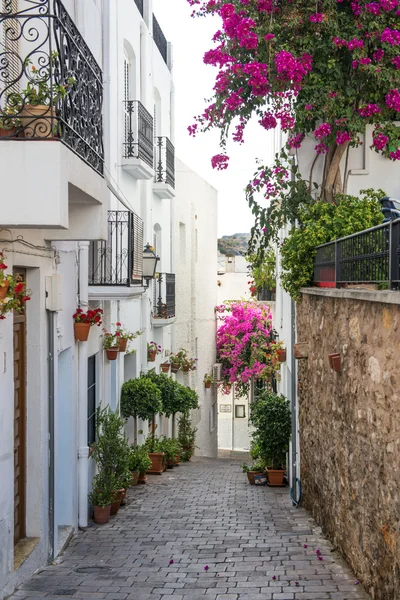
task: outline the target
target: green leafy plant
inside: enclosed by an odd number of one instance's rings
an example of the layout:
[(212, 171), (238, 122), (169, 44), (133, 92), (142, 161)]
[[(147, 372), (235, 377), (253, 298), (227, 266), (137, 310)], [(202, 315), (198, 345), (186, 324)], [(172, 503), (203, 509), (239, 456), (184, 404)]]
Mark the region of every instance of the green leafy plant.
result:
[(150, 469), (152, 464), (151, 460), (148, 455), (148, 450), (145, 445), (140, 446), (136, 446), (132, 445), (130, 449), (129, 460), (129, 470), (132, 472), (137, 472), (141, 473), (145, 472)]
[(206, 385), (206, 383), (212, 384), (216, 382), (215, 381), (213, 377), (207, 373), (204, 376), (203, 381)]
[(159, 387), (150, 378), (142, 374), (139, 378), (129, 380), (123, 384), (121, 392), (121, 413), (126, 419), (130, 417), (139, 418), (143, 420), (152, 419), (152, 435), (153, 441), (155, 436), (155, 414), (162, 414), (162, 396)]
[[(64, 99), (76, 83), (76, 79), (72, 77), (68, 77), (64, 84), (57, 84), (52, 79), (52, 73), (57, 62), (58, 56), (58, 52), (53, 52), (50, 57), (48, 69), (38, 68), (34, 65), (29, 57), (25, 61), (25, 69), (30, 70), (27, 87), (21, 92), (22, 100), (21, 104), (44, 105), (53, 105), (57, 102), (58, 98)], [(15, 104), (17, 99), (15, 94), (11, 94), (12, 103)]]
[(105, 330), (104, 329), (103, 340), (103, 348), (104, 350), (108, 350), (114, 348), (118, 348), (118, 339), (115, 334), (112, 333)]
[(264, 390), (252, 405), (250, 417), (250, 422), (255, 428), (252, 437), (254, 443), (252, 457), (275, 469), (280, 469), (285, 465), (291, 431), (291, 414), (289, 401), (283, 396), (268, 390)]
[(185, 372), (191, 371), (196, 369), (197, 358), (190, 358), (188, 355), (188, 351), (182, 348), (176, 353), (172, 353), (169, 358), (171, 365), (180, 369)]
[(140, 330), (134, 333), (129, 331), (119, 322), (118, 321), (115, 325), (115, 336), (120, 339), (123, 340), (127, 339), (125, 340), (131, 341), (139, 336), (144, 332)]
[(91, 504), (96, 507), (104, 508), (111, 505), (114, 500), (114, 495), (117, 488), (117, 484), (113, 477), (106, 476), (104, 473), (100, 473), (94, 477), (92, 487), (92, 492), (88, 494), (88, 499)]
[(178, 421), (178, 440), (182, 448), (181, 457), (182, 461), (188, 461), (192, 456), (194, 452), (195, 447), (195, 443), (197, 428), (193, 426), (190, 416), (187, 414), (183, 414), (181, 418)]
[(271, 248), (266, 250), (263, 261), (259, 262), (257, 254), (248, 254), (246, 257), (249, 263), (250, 276), (252, 280), (249, 282), (251, 294), (253, 297), (257, 296), (257, 292), (261, 291), (262, 289), (275, 290), (276, 286), (276, 252)]
[(166, 436), (162, 436), (156, 440), (156, 452), (164, 452), (166, 461), (174, 461), (181, 452), (181, 445), (178, 439), (168, 438)]

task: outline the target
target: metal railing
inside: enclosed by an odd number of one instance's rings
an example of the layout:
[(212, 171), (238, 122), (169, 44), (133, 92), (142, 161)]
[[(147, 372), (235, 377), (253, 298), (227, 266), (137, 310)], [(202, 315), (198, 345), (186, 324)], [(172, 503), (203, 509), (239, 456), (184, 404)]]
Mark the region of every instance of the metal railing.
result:
[(0, 140), (58, 139), (65, 144), (83, 160), (99, 173), (103, 173), (104, 156), (102, 111), (103, 99), (103, 82), (102, 71), (82, 36), (60, 0), (32, 0), (19, 4), (19, 11), (13, 2), (6, 0), (0, 7)]
[(153, 38), (156, 45), (165, 63), (168, 65), (168, 44), (165, 36), (156, 18), (153, 13)]
[(143, 221), (134, 213), (130, 211), (108, 211), (108, 241), (95, 241), (90, 243), (89, 252), (89, 285), (104, 286), (129, 286), (142, 284), (143, 264)]
[(156, 296), (156, 304), (153, 308), (153, 317), (166, 319), (175, 317), (175, 274), (171, 274), (167, 273), (165, 274), (159, 273), (156, 282), (157, 289)]
[(142, 160), (152, 168), (154, 164), (154, 145), (153, 122), (153, 118), (140, 101), (129, 100), (124, 102), (125, 116), (125, 130), (124, 153), (124, 158), (137, 158)]
[(137, 7), (139, 11), (143, 18), (144, 11), (144, 7), (143, 4), (144, 4), (143, 0), (134, 0)]
[(175, 150), (173, 145), (167, 137), (155, 137), (155, 153), (156, 151), (155, 160), (155, 183), (167, 183), (173, 188), (175, 188)]
[(317, 247), (315, 257), (313, 282), (333, 287), (339, 287), (345, 284), (359, 284), (363, 283), (386, 284), (389, 289), (398, 289), (400, 282), (400, 218), (360, 232)]

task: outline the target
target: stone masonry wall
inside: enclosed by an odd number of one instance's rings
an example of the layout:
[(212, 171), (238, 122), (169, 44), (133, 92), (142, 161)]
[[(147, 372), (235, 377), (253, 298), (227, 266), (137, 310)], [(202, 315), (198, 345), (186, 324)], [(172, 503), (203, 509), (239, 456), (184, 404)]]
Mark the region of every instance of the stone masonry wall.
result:
[[(340, 291), (327, 291), (325, 295), (320, 294), (305, 293), (297, 306), (297, 340), (309, 343), (309, 358), (298, 362), (298, 381), (301, 465), (301, 477), (305, 506), (348, 561), (375, 600), (400, 600), (400, 305), (339, 297)], [(336, 352), (342, 355), (342, 372), (337, 374), (329, 367), (328, 354)]]

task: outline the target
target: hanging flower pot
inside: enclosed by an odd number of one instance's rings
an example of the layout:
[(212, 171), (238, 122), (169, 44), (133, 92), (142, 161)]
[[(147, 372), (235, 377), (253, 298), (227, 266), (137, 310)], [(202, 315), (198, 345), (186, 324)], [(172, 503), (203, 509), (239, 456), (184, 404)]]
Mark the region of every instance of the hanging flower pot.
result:
[(206, 389), (210, 389), (211, 387), (211, 383), (210, 381), (206, 381), (205, 384), (204, 383)]
[(88, 339), (91, 326), (91, 324), (89, 323), (76, 323), (75, 321), (74, 326), (74, 330), (75, 340), (77, 341), (86, 342)]
[(178, 372), (180, 368), (179, 365), (176, 365), (172, 364), (171, 367), (171, 371), (172, 373), (176, 373)]
[(4, 281), (4, 285), (0, 287), (0, 300), (4, 300), (6, 298), (8, 291), (9, 286), (9, 282), (10, 281), (6, 280)]
[(277, 351), (278, 359), (280, 363), (286, 362), (286, 349), (278, 349)]
[(184, 366), (183, 368), (182, 366), (182, 370), (184, 373), (188, 373), (189, 371), (189, 367)]
[(117, 346), (118, 347), (113, 347), (106, 350), (106, 355), (107, 359), (111, 361), (116, 360), (119, 353), (119, 347)]
[(162, 373), (168, 373), (170, 369), (170, 364), (168, 363), (162, 363), (161, 366)]
[(155, 362), (156, 358), (156, 351), (148, 351), (148, 362)]
[(123, 353), (125, 352), (127, 348), (128, 340), (127, 338), (118, 338), (118, 343), (119, 351)]

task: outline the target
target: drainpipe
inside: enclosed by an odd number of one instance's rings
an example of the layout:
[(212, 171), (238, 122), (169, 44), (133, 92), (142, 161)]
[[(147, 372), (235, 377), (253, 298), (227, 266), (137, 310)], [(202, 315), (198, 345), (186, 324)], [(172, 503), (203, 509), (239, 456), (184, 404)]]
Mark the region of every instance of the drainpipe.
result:
[[(78, 505), (79, 527), (84, 528), (88, 526), (88, 502), (87, 498), (88, 490), (88, 479), (89, 453), (87, 433), (87, 396), (88, 356), (87, 343), (79, 343), (78, 346)], [(89, 275), (88, 271), (89, 255), (89, 242), (84, 241), (79, 243), (79, 274), (80, 306), (88, 306), (88, 283)]]
[(55, 501), (55, 417), (54, 398), (55, 386), (54, 363), (54, 341), (55, 313), (48, 310), (47, 315), (48, 339), (48, 378), (49, 382), (48, 395), (49, 442), (49, 496), (48, 500), (49, 504), (49, 562), (53, 562), (55, 555), (55, 509), (54, 505)]

